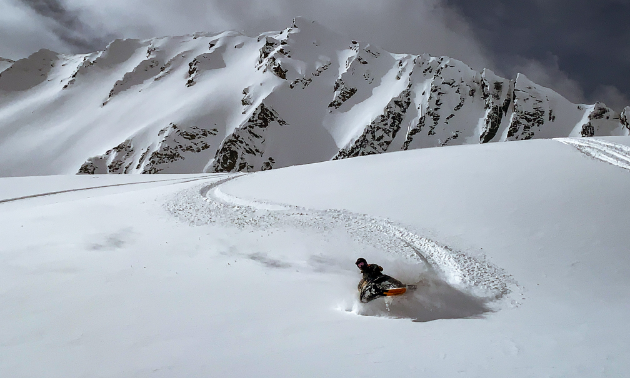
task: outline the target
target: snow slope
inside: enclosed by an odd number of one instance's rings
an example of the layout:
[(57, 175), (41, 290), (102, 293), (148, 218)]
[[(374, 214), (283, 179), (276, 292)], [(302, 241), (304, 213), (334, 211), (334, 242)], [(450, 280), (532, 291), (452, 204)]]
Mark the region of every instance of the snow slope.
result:
[(475, 71), (462, 62), (446, 57), (390, 53), (377, 47), (336, 34), (316, 23), (298, 17), (288, 29), (251, 37), (235, 32), (167, 37), (144, 40), (114, 40), (105, 50), (83, 55), (66, 56), (44, 49), (16, 62), (0, 74), (0, 176), (89, 173), (183, 173), (256, 171), (378, 153), (429, 147), (570, 136), (628, 135), (630, 107), (618, 113), (602, 104), (574, 105), (555, 92), (531, 82), (522, 74), (511, 80), (499, 77), (489, 70)]
[(0, 72), (4, 71), (6, 69), (11, 66), (14, 62), (13, 60), (2, 58), (0, 56)]
[[(17, 377), (305, 376), (558, 377), (619, 377), (628, 372), (630, 267), (627, 251), (630, 172), (620, 162), (630, 140), (620, 136), (584, 146), (577, 140), (546, 140), (413, 150), (241, 175), (153, 176), (152, 182), (141, 183), (147, 176), (41, 177), (0, 179), (0, 239), (0, 376)], [(409, 282), (423, 278), (416, 295), (394, 300), (388, 311), (382, 299), (365, 306), (356, 302), (356, 286), (360, 276), (353, 264), (359, 255), (384, 266), (386, 272)]]

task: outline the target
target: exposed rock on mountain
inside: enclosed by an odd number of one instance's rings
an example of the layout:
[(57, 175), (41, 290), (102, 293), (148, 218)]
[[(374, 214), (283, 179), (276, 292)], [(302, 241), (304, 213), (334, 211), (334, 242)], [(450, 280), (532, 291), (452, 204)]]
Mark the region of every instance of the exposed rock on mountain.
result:
[(313, 22), (298, 18), (289, 29), (249, 37), (232, 31), (215, 35), (200, 33), (178, 37), (113, 41), (104, 51), (67, 57), (44, 49), (15, 63), (0, 73), (0, 176), (67, 173), (149, 173), (253, 171), (400, 150), (440, 146), (573, 136), (628, 135), (630, 107), (618, 114), (600, 102), (593, 105), (572, 104), (554, 91), (535, 84), (520, 73), (515, 79), (500, 78), (488, 69), (478, 72), (454, 59), (424, 55), (392, 54), (374, 46), (342, 37)]
[(406, 113), (411, 103), (411, 92), (409, 87), (398, 96), (392, 99), (385, 108), (384, 113), (368, 125), (361, 136), (350, 145), (345, 148), (341, 149), (334, 159), (339, 159), (386, 152), (392, 142), (401, 128), (401, 124)]
[(286, 122), (281, 119), (274, 110), (267, 108), (264, 104), (260, 104), (249, 119), (224, 140), (211, 166), (211, 171), (216, 172), (224, 172), (243, 171), (247, 172), (272, 169), (276, 159), (267, 155), (265, 150), (267, 145), (265, 138), (270, 125), (285, 126)]
[(159, 141), (146, 147), (134, 148), (134, 146), (142, 146), (142, 135), (127, 140), (102, 155), (90, 158), (80, 168), (78, 173), (87, 174), (130, 173), (158, 173), (162, 172), (177, 173), (170, 169), (176, 162), (184, 160), (188, 157), (195, 156), (211, 147), (210, 142), (217, 134), (217, 129), (207, 130), (192, 126), (184, 130), (172, 123), (158, 132)]
[(630, 106), (624, 108), (620, 115), (620, 121), (623, 127), (625, 127), (627, 131), (625, 132), (630, 132)]
[(485, 103), (484, 108), (486, 112), (484, 116), (483, 129), (480, 139), (480, 143), (486, 143), (492, 141), (497, 134), (504, 118), (510, 109), (511, 104), (514, 91), (513, 82), (498, 77), (488, 70), (483, 71), (481, 82), (482, 97)]

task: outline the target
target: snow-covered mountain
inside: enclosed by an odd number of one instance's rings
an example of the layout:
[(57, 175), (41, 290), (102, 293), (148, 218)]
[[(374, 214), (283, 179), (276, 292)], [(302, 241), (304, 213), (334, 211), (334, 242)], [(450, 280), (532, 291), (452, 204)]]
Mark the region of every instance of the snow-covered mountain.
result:
[(392, 151), (438, 146), (572, 136), (629, 135), (630, 106), (618, 113), (602, 104), (575, 105), (553, 91), (533, 83), (522, 74), (511, 80), (499, 77), (489, 70), (475, 71), (462, 62), (446, 57), (389, 53), (377, 47), (340, 36), (311, 21), (297, 18), (289, 29), (250, 37), (232, 31), (216, 35), (200, 34), (144, 40), (115, 40), (103, 51), (82, 55), (67, 56), (43, 49), (0, 73), (0, 176), (71, 173), (177, 173), (254, 171)]

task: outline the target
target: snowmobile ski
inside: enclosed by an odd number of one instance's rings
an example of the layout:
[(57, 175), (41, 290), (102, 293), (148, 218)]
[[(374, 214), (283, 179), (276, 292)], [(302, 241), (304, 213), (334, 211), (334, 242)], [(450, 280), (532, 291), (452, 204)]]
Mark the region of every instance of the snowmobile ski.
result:
[(404, 294), (409, 290), (415, 290), (417, 285), (406, 285), (399, 281), (387, 275), (381, 275), (372, 280), (363, 279), (359, 284), (360, 302), (367, 303), (379, 297), (387, 297), (396, 296)]
[(387, 290), (383, 292), (383, 295), (388, 296), (395, 296), (404, 294), (407, 290), (406, 286), (401, 288), (396, 288)]

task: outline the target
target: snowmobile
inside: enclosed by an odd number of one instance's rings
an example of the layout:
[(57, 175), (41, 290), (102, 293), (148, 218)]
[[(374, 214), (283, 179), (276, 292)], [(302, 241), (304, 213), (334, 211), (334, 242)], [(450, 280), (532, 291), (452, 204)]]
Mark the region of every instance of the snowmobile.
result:
[(398, 296), (404, 294), (408, 291), (415, 290), (418, 285), (406, 285), (398, 280), (387, 275), (380, 275), (372, 279), (362, 279), (358, 286), (360, 301), (363, 303), (367, 303), (380, 297), (385, 297)]

